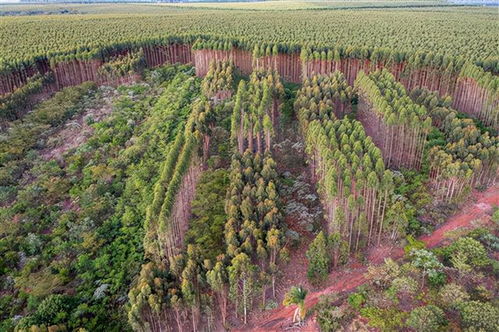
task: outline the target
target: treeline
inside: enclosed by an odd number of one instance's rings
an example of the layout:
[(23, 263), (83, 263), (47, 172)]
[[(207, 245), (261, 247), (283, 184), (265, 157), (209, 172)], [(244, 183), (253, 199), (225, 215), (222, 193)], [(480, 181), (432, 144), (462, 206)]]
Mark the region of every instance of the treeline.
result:
[(280, 100), (283, 96), (284, 92), (284, 88), (280, 80), (278, 73), (274, 71), (254, 71), (252, 74), (248, 83), (241, 81), (238, 87), (237, 93), (235, 97), (235, 103), (231, 120), (231, 140), (237, 147), (239, 154), (243, 154), (247, 150), (261, 154), (264, 152), (270, 152), (272, 143), (272, 139), (278, 127), (279, 110)]
[(426, 137), (431, 127), (431, 121), (424, 106), (417, 105), (409, 98), (404, 87), (394, 79), (393, 75), (388, 70), (381, 70), (367, 75), (361, 71), (355, 82), (355, 86), (359, 95), (358, 116), (359, 120), (363, 125), (367, 133), (382, 152), (387, 167), (420, 169)]
[(426, 90), (414, 90), (410, 95), (417, 103), (425, 105), (428, 109), (434, 126), (439, 129), (432, 134), (429, 144), (430, 149), (427, 154), (430, 169), (429, 174), (432, 186), (435, 190), (434, 195), (440, 199), (449, 202), (457, 200), (463, 201), (473, 187), (488, 187), (494, 184), (497, 178), (497, 173), (499, 165), (499, 137), (490, 134), (488, 130), (483, 131), (475, 125), (474, 121), (468, 118), (463, 118), (454, 110), (450, 106), (450, 98), (442, 99), (435, 93), (431, 93)]

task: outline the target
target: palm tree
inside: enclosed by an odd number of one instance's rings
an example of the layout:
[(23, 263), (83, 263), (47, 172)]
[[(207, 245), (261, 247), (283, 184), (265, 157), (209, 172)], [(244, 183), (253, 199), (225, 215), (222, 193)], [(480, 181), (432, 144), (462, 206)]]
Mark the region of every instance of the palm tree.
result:
[(307, 290), (300, 286), (293, 286), (286, 294), (283, 303), (283, 305), (287, 306), (292, 305), (298, 305), (293, 315), (293, 322), (297, 321), (301, 322), (305, 316), (305, 299), (307, 294)]

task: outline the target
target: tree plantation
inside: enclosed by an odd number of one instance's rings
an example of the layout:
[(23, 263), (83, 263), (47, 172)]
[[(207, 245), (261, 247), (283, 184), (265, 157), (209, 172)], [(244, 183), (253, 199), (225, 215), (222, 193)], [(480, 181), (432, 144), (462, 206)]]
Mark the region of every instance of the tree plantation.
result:
[(253, 331), (497, 331), (498, 307), (499, 139), (498, 25), (495, 8), (440, 1), (292, 1), (227, 3), (56, 4), (0, 4), (0, 310), (0, 331), (129, 331), (152, 332)]

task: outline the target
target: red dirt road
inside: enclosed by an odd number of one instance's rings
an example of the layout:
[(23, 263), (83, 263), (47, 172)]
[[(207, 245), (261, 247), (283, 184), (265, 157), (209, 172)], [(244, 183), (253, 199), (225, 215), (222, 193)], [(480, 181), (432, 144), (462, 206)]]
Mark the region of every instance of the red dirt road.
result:
[[(427, 246), (431, 248), (449, 241), (448, 237), (452, 231), (457, 231), (460, 229), (477, 227), (477, 225), (489, 222), (493, 206), (499, 205), (499, 186), (496, 185), (481, 193), (475, 192), (465, 207), (447, 221), (430, 235), (423, 236), (419, 239), (425, 242)], [(306, 300), (306, 308), (310, 308), (318, 302), (320, 296), (326, 294), (334, 292), (349, 292), (368, 281), (364, 276), (367, 266), (362, 266), (355, 269), (350, 269), (332, 273), (329, 279), (330, 285), (322, 290), (317, 292), (309, 293)], [(296, 307), (285, 307), (281, 305), (268, 316), (260, 321), (256, 322), (244, 329), (233, 331), (256, 331), (260, 332), (278, 331), (282, 331), (291, 324), (290, 316), (291, 318)], [(403, 257), (403, 251), (401, 247), (394, 250), (385, 251), (385, 258), (397, 259)], [(299, 330), (303, 331), (316, 331), (315, 323), (310, 323)], [(381, 262), (384, 260), (377, 257), (376, 262)]]

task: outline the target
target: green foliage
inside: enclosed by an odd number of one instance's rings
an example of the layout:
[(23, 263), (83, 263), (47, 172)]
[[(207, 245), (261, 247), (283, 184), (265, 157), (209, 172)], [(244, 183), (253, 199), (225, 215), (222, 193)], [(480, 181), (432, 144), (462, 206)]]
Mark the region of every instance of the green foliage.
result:
[(306, 256), (309, 262), (307, 270), (307, 275), (310, 280), (315, 283), (319, 283), (325, 280), (329, 274), (329, 270), (331, 261), (330, 258), (330, 254), (328, 250), (328, 245), (326, 237), (322, 230), (310, 244), (308, 249), (306, 253)]
[(29, 78), (25, 84), (11, 93), (6, 95), (0, 95), (0, 123), (7, 121), (12, 121), (22, 117), (27, 109), (30, 105), (30, 97), (36, 93), (41, 91), (44, 82), (48, 81), (48, 76), (43, 76), (38, 74)]
[(499, 208), (495, 207), (494, 210), (492, 217), (492, 219), (496, 224), (499, 223)]
[(208, 170), (203, 173), (196, 189), (196, 194), (192, 204), (192, 211), (193, 217), (189, 224), (189, 229), (186, 235), (186, 243), (195, 243), (203, 253), (205, 257), (213, 261), (216, 257), (224, 252), (224, 237), (223, 233), (226, 216), (224, 208), (225, 206), (225, 197), (229, 183), (229, 174), (227, 170), (220, 169), (215, 171)]
[(417, 282), (412, 278), (408, 276), (401, 276), (403, 277), (398, 277), (394, 279), (393, 280), (390, 288), (396, 293), (401, 295), (402, 296), (413, 295), (417, 292), (418, 288)]
[(304, 319), (306, 315), (305, 306), (305, 299), (308, 292), (307, 290), (300, 286), (296, 287), (297, 286), (293, 286), (285, 295), (283, 302), (283, 305), (287, 306), (292, 305), (297, 305), (299, 308), (299, 313), (300, 321)]
[(379, 308), (367, 307), (360, 310), (361, 315), (369, 320), (369, 326), (375, 327), (387, 332), (392, 331), (396, 331), (404, 325), (404, 321), (407, 317), (407, 313), (400, 311), (396, 309), (385, 309)]
[(455, 307), (461, 303), (468, 300), (470, 297), (462, 286), (454, 283), (450, 283), (445, 285), (440, 289), (438, 294), (440, 303), (441, 303), (446, 307)]
[(138, 51), (134, 52), (129, 52), (124, 55), (115, 56), (108, 60), (98, 69), (98, 73), (109, 78), (114, 79), (141, 72), (145, 65), (144, 53), (143, 49), (139, 49)]
[(32, 325), (53, 325), (61, 323), (67, 321), (69, 317), (71, 311), (74, 307), (74, 301), (71, 297), (64, 295), (56, 294), (58, 295), (51, 295), (44, 299), (38, 307), (36, 311), (32, 316), (22, 320), (19, 324), (20, 327), (29, 327)]
[(388, 288), (394, 279), (401, 275), (400, 267), (397, 263), (390, 258), (384, 260), (384, 264), (380, 265), (371, 265), (368, 267), (367, 276), (375, 286), (384, 289)]
[(365, 303), (366, 299), (364, 294), (360, 293), (354, 293), (348, 296), (348, 302), (354, 309), (359, 310), (361, 306)]
[(338, 297), (334, 294), (329, 294), (320, 296), (318, 304), (314, 308), (316, 315), (316, 320), (320, 327), (321, 331), (330, 332), (338, 331), (345, 325), (349, 323), (353, 318), (355, 314), (351, 306), (347, 305), (338, 306), (332, 303), (338, 302)]
[(468, 271), (472, 268), (479, 268), (488, 265), (490, 262), (485, 247), (478, 241), (469, 237), (461, 237), (450, 245), (440, 251), (444, 259), (444, 261), (449, 262), (455, 267), (463, 271)]
[(27, 166), (28, 162), (28, 152), (44, 142), (52, 130), (60, 126), (67, 120), (84, 109), (85, 104), (91, 96), (95, 93), (96, 87), (95, 83), (87, 82), (78, 86), (66, 88), (57, 93), (51, 98), (37, 105), (33, 111), (20, 120), (14, 122), (6, 138), (0, 141), (0, 185), (9, 185), (15, 183)]
[(425, 243), (422, 241), (415, 239), (412, 235), (408, 235), (407, 238), (406, 237), (408, 243), (404, 248), (405, 255), (408, 257), (410, 256), (412, 251), (414, 250), (425, 249), (426, 247)]
[(426, 305), (428, 306), (418, 307), (412, 310), (407, 320), (407, 325), (413, 328), (417, 331), (426, 332), (435, 332), (440, 330), (440, 327), (446, 323), (445, 316), (443, 310), (436, 306), (432, 305)]
[[(31, 298), (26, 302), (21, 298), (24, 291), (50, 298), (53, 293), (67, 292), (70, 304), (64, 314), (44, 315), (47, 324), (62, 323), (69, 329), (98, 330), (99, 326), (112, 330), (128, 330), (123, 305), (133, 277), (137, 275), (144, 258), (142, 242), (145, 211), (152, 196), (153, 186), (159, 175), (159, 168), (178, 129), (187, 116), (192, 99), (196, 97), (196, 80), (189, 80), (190, 76), (180, 73), (170, 84), (158, 101), (156, 87), (146, 83), (120, 88), (119, 96), (113, 99), (113, 112), (105, 119), (94, 123), (92, 135), (77, 148), (68, 151), (61, 157), (64, 162), (47, 161), (33, 156), (25, 175), (33, 179), (28, 183), (18, 183), (15, 188), (18, 194), (12, 205), (2, 209), (1, 225), (13, 224), (9, 218), (16, 214), (25, 221), (9, 231), (0, 243), (0, 254), (5, 258), (0, 266), (3, 284), (5, 273), (17, 282), (5, 289), (15, 295), (13, 301), (18, 304), (8, 313), (9, 318), (22, 313), (28, 325), (38, 321), (37, 299)], [(48, 115), (60, 109), (72, 98), (68, 97), (60, 103), (49, 102), (43, 107)], [(18, 252), (27, 257), (27, 264), (18, 270)], [(93, 105), (84, 102), (79, 112)], [(52, 115), (43, 119), (54, 119)], [(64, 94), (56, 98), (65, 98)]]
[(463, 302), (463, 303), (459, 305), (459, 309), (462, 321), (464, 327), (470, 328), (481, 329), (485, 331), (497, 331), (497, 323), (499, 320), (499, 309), (491, 304), (489, 303), (484, 303), (476, 301)]

